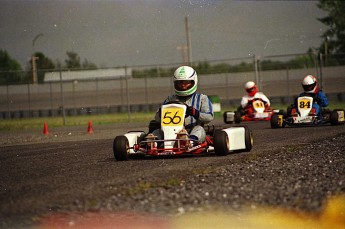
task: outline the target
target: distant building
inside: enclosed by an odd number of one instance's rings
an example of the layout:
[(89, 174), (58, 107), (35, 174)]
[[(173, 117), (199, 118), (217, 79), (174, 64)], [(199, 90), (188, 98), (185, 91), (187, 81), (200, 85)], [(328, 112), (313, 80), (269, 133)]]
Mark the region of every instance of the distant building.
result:
[[(132, 69), (130, 68), (118, 68), (114, 69), (101, 69), (93, 70), (71, 71), (61, 71), (61, 77), (62, 81), (87, 81), (99, 79), (99, 80), (110, 79), (132, 78)], [(45, 73), (44, 78), (44, 82), (59, 82), (60, 80), (60, 74), (59, 70), (54, 72), (49, 72)]]

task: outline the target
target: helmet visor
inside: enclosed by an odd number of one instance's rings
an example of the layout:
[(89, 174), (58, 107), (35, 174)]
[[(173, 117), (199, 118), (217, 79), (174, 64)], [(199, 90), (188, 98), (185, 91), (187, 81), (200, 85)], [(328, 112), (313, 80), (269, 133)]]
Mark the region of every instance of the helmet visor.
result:
[(174, 82), (175, 89), (178, 91), (186, 91), (190, 89), (194, 86), (195, 81), (191, 80), (178, 80)]
[(254, 91), (255, 89), (255, 87), (253, 87), (245, 90), (249, 93), (250, 93)]
[(314, 84), (306, 85), (302, 85), (305, 92), (306, 91), (311, 91), (315, 88), (316, 84), (317, 83), (312, 83)]

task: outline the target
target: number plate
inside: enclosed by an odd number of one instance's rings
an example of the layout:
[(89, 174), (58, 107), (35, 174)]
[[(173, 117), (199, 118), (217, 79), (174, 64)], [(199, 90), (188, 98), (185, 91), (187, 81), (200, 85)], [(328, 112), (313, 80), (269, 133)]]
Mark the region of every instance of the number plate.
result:
[(259, 108), (265, 108), (264, 103), (262, 101), (258, 100), (257, 100), (253, 102), (253, 107), (257, 110)]
[(161, 126), (181, 126), (183, 125), (184, 115), (184, 109), (179, 107), (166, 107), (168, 108), (163, 108), (162, 113)]
[(304, 98), (306, 97), (299, 99), (298, 102), (299, 110), (310, 110), (310, 109), (312, 105), (312, 98)]

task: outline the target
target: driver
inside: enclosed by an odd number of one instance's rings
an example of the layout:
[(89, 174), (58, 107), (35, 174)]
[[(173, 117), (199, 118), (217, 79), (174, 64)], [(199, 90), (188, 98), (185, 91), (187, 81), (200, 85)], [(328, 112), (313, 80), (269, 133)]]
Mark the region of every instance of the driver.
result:
[[(313, 115), (321, 116), (321, 107), (327, 107), (329, 104), (328, 100), (325, 94), (319, 89), (317, 80), (316, 79), (313, 75), (308, 75), (306, 76), (305, 76), (302, 82), (302, 86), (304, 90), (298, 97), (304, 96), (308, 96), (313, 97), (314, 101), (311, 112), (309, 112)], [(292, 115), (296, 114), (297, 102), (297, 98), (296, 98), (291, 111), (291, 115)]]
[[(177, 101), (185, 103), (187, 105), (185, 123), (185, 128), (189, 135), (189, 139), (195, 140), (199, 143), (205, 142), (206, 134), (203, 125), (208, 123), (212, 121), (214, 117), (211, 101), (209, 100), (208, 96), (197, 92), (198, 77), (196, 71), (192, 67), (186, 66), (181, 66), (175, 70), (173, 78), (174, 84), (175, 93), (169, 96), (164, 100), (163, 105), (169, 102), (173, 101)], [(163, 139), (163, 132), (159, 129), (157, 129), (152, 133), (160, 139)], [(157, 122), (161, 122), (161, 113), (160, 109), (156, 112), (155, 119)]]
[(245, 90), (247, 93), (248, 94), (243, 96), (241, 101), (241, 105), (238, 109), (238, 111), (240, 111), (242, 115), (246, 113), (248, 114), (252, 114), (253, 113), (253, 109), (252, 104), (253, 100), (259, 99), (263, 101), (265, 105), (265, 110), (269, 109), (270, 105), (270, 101), (264, 93), (258, 91), (258, 88), (256, 84), (252, 81), (249, 81), (245, 83)]

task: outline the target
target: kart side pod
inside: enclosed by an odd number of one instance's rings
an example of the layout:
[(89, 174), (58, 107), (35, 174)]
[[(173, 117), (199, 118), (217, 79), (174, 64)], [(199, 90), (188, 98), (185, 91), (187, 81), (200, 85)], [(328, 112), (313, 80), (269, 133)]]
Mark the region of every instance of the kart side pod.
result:
[[(246, 135), (246, 130), (249, 131), (249, 129), (245, 127), (230, 127), (222, 130), (227, 134), (229, 141), (229, 150), (232, 151), (238, 150), (242, 150), (247, 148), (246, 143)], [(251, 136), (250, 142), (248, 142), (252, 144), (252, 138)], [(249, 133), (247, 133), (247, 134), (248, 134), (252, 135)]]
[[(130, 132), (129, 132), (124, 135), (128, 140), (129, 146), (132, 146), (139, 143), (139, 142), (145, 138), (146, 134), (144, 131), (132, 131)], [(133, 149), (131, 149), (133, 148), (129, 149), (129, 153), (132, 154), (130, 153), (135, 153)]]
[(253, 142), (253, 138), (252, 131), (246, 126), (242, 126), (244, 127), (232, 127), (220, 130), (215, 132), (213, 142), (214, 150), (216, 155), (226, 155), (228, 152), (233, 151), (242, 151), (249, 152), (252, 148)]

